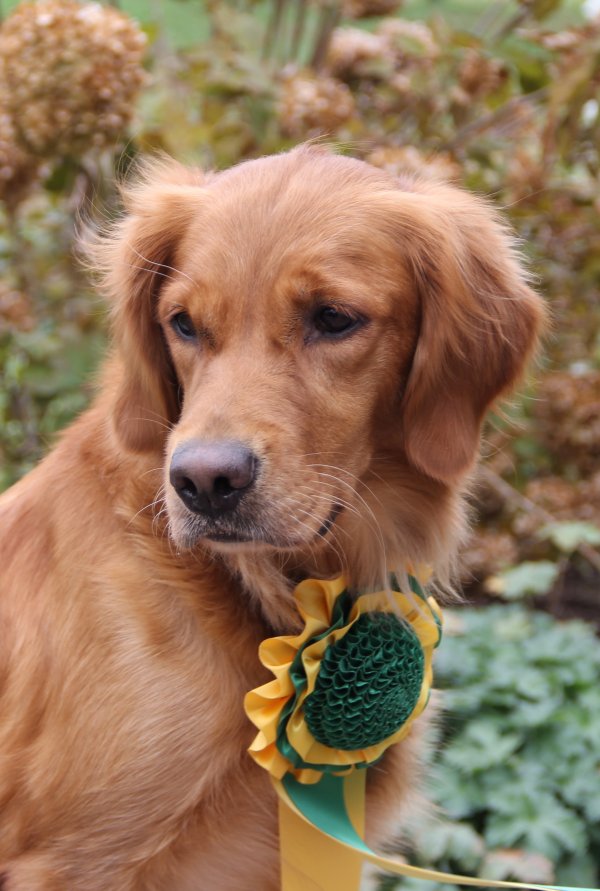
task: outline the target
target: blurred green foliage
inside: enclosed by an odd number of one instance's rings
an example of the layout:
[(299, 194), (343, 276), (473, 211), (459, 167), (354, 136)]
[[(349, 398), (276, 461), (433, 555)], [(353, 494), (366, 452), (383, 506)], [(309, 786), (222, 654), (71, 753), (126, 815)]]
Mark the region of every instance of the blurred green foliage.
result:
[(63, 196), (37, 195), (30, 203), (20, 232), (6, 231), (0, 239), (0, 398), (0, 488), (6, 487), (31, 468), (48, 449), (58, 432), (88, 404), (91, 394), (90, 381), (105, 348), (104, 325), (105, 307), (89, 288), (72, 253), (74, 218), (64, 206)]

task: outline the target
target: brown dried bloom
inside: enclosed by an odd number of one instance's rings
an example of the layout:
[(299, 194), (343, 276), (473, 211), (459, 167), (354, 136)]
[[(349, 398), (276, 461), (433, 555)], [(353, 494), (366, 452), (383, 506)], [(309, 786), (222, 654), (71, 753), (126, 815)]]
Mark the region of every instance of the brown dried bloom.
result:
[(600, 371), (588, 370), (577, 374), (561, 371), (549, 373), (541, 380), (533, 410), (539, 434), (544, 445), (562, 465), (574, 465), (582, 476), (600, 470)]
[(21, 4), (7, 17), (0, 31), (0, 71), (7, 109), (12, 118), (18, 140), (27, 151), (39, 155), (59, 155), (80, 154), (88, 149), (112, 144), (124, 133), (132, 117), (135, 99), (146, 77), (141, 64), (146, 38), (136, 23), (117, 9), (97, 3), (81, 3), (76, 0), (42, 0), (42, 2)]
[(376, 33), (387, 39), (397, 48), (401, 58), (406, 55), (407, 50), (414, 47), (420, 55), (430, 60), (437, 58), (440, 54), (440, 48), (431, 29), (422, 22), (409, 21), (401, 18), (389, 18), (383, 20), (377, 27)]
[(488, 95), (496, 91), (504, 82), (507, 76), (507, 69), (501, 60), (487, 58), (473, 49), (468, 49), (459, 69), (459, 83), (461, 88), (469, 98), (468, 101)]
[(577, 49), (581, 42), (581, 33), (574, 29), (547, 33), (540, 35), (536, 35), (540, 43), (548, 49), (561, 51), (568, 50)]
[(334, 76), (345, 78), (352, 76), (360, 76), (373, 73), (376, 66), (380, 68), (383, 76), (385, 68), (393, 70), (395, 55), (389, 42), (385, 37), (362, 30), (358, 28), (345, 27), (336, 29), (333, 33), (328, 50), (326, 61), (329, 70)]
[(444, 153), (427, 157), (413, 146), (378, 146), (367, 156), (366, 160), (375, 166), (383, 169), (396, 176), (400, 176), (404, 173), (413, 173), (426, 178), (455, 182), (461, 182), (461, 168), (450, 156)]
[(283, 131), (286, 135), (296, 137), (314, 136), (333, 132), (353, 116), (355, 109), (354, 99), (348, 87), (334, 78), (304, 72), (300, 74), (295, 73), (283, 79), (278, 106), (278, 117)]
[(14, 209), (23, 199), (37, 178), (39, 161), (21, 148), (17, 140), (15, 130), (11, 116), (0, 103), (0, 199), (10, 208)]
[(35, 317), (32, 302), (28, 295), (5, 284), (0, 282), (0, 330), (6, 328), (13, 330), (30, 331), (35, 325)]
[(343, 0), (342, 7), (342, 12), (344, 17), (354, 19), (359, 19), (367, 17), (389, 15), (397, 12), (403, 4), (403, 0)]

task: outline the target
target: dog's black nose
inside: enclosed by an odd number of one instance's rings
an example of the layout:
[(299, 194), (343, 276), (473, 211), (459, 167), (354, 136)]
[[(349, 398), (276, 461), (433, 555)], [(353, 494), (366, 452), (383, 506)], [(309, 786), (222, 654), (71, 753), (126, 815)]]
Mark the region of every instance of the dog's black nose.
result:
[(241, 442), (228, 440), (218, 441), (190, 440), (177, 447), (172, 457), (170, 471), (170, 481), (179, 496), (188, 509), (196, 513), (213, 515), (234, 509), (255, 480), (258, 464), (258, 460), (254, 453)]

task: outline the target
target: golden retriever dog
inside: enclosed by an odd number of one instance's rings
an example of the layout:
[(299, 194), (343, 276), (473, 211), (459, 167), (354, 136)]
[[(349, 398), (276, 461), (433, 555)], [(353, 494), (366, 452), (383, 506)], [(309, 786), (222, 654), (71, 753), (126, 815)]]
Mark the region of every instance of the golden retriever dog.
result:
[[(299, 579), (344, 574), (353, 589), (385, 586), (388, 571), (426, 562), (446, 585), (463, 527), (463, 491), (477, 456), (482, 419), (489, 405), (517, 381), (534, 347), (544, 310), (528, 285), (510, 235), (486, 202), (449, 185), (416, 177), (399, 178), (320, 147), (304, 146), (275, 157), (249, 161), (224, 172), (207, 174), (165, 161), (150, 164), (124, 191), (125, 216), (91, 248), (112, 308), (113, 345), (93, 405), (71, 426), (41, 465), (4, 495), (0, 503), (0, 867), (4, 891), (276, 891), (278, 884), (276, 802), (268, 776), (245, 752), (255, 733), (243, 710), (244, 693), (268, 679), (256, 655), (261, 639), (300, 627), (291, 594)], [(375, 844), (390, 825), (393, 810), (409, 808), (422, 747), (417, 730), (372, 770), (367, 816)]]

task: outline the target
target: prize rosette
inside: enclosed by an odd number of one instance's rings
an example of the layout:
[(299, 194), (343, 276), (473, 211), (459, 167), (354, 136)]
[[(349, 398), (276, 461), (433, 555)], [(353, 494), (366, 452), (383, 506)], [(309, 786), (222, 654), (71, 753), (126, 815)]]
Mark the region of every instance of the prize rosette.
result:
[(297, 606), (305, 627), (299, 635), (275, 637), (264, 641), (258, 650), (261, 663), (275, 675), (273, 680), (245, 695), (245, 712), (259, 730), (248, 752), (277, 781), (290, 774), (301, 783), (317, 783), (325, 773), (342, 776), (375, 763), (389, 746), (403, 739), (428, 702), (432, 680), (432, 655), (441, 638), (441, 614), (434, 598), (426, 597), (417, 579), (410, 575), (410, 592), (402, 593), (393, 575), (391, 590), (354, 596), (347, 588), (344, 579), (302, 581), (295, 590)]

